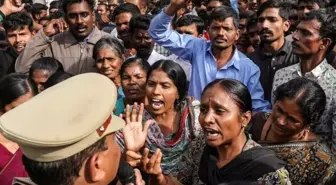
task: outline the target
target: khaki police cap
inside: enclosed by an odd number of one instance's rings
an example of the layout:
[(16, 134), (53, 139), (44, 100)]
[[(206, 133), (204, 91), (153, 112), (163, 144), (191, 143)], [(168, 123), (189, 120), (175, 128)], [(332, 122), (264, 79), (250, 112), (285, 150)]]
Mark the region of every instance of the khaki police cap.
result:
[(0, 117), (0, 131), (6, 138), (18, 144), (26, 157), (36, 161), (45, 162), (57, 161), (71, 156), (87, 148), (105, 136), (123, 128), (125, 124), (124, 120), (112, 114), (117, 98), (117, 89), (113, 82), (105, 76), (94, 73), (87, 73), (78, 75), (47, 89), (25, 103), (8, 112)]

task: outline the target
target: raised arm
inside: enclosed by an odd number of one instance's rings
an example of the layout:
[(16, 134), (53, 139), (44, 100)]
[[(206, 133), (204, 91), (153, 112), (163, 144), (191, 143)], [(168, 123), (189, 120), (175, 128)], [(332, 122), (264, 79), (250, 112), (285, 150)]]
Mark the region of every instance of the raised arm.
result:
[(61, 19), (54, 19), (44, 28), (39, 31), (28, 43), (26, 47), (19, 57), (17, 59), (15, 65), (15, 71), (18, 72), (25, 73), (29, 71), (30, 67), (35, 60), (41, 57), (41, 54), (45, 54), (44, 52), (50, 47), (50, 43), (52, 40), (52, 36), (60, 32), (63, 32), (66, 28), (67, 27), (65, 22)]
[(186, 4), (188, 0), (172, 0), (169, 5), (160, 12), (152, 21), (149, 29), (149, 33), (153, 40), (160, 45), (166, 48), (171, 52), (185, 60), (192, 61), (193, 49), (197, 47), (197, 43), (204, 43), (205, 41), (194, 37), (189, 35), (183, 35), (176, 32), (170, 29), (170, 24), (172, 20), (175, 13), (182, 7)]
[(260, 83), (260, 71), (258, 67), (256, 65), (255, 68), (251, 69), (251, 75), (249, 80), (247, 86), (251, 94), (253, 112), (269, 112), (271, 111), (271, 107), (270, 103), (266, 100), (264, 98), (264, 91)]

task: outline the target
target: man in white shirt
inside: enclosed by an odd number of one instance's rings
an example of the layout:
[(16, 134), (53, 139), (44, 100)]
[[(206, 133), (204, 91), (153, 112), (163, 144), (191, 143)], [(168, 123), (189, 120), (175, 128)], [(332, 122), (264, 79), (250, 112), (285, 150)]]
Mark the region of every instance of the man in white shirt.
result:
[(168, 58), (158, 53), (154, 50), (154, 45), (155, 43), (150, 36), (148, 32), (152, 17), (151, 15), (136, 15), (131, 18), (129, 25), (129, 31), (131, 35), (132, 41), (132, 47), (136, 49), (137, 54), (136, 56), (146, 61), (151, 65), (155, 63), (156, 61), (161, 60), (165, 60)]
[(285, 83), (294, 78), (303, 77), (316, 81), (322, 88), (325, 92), (327, 99), (327, 103), (326, 108), (321, 118), (319, 123), (309, 123), (311, 128), (314, 133), (321, 137), (322, 140), (327, 141), (331, 147), (333, 154), (336, 154), (336, 75), (336, 71), (326, 60), (326, 54), (334, 47), (336, 39), (336, 13), (331, 10), (319, 9), (321, 10), (315, 10), (303, 16), (296, 30), (293, 34), (293, 53), (299, 56), (300, 60), (300, 63), (278, 70), (275, 75), (273, 83), (272, 94), (273, 101), (275, 96), (275, 91), (281, 84)]
[(129, 23), (131, 19), (134, 15), (140, 14), (140, 9), (139, 11), (138, 7), (133, 4), (129, 3), (126, 3), (121, 5), (114, 9), (113, 15), (112, 18), (116, 25), (116, 29), (112, 30), (111, 35), (121, 40), (126, 48), (129, 49), (131, 48), (131, 37), (129, 33)]
[[(203, 36), (203, 32), (205, 27), (203, 20), (199, 17), (194, 15), (185, 15), (176, 22), (176, 26), (175, 30), (179, 33), (181, 34), (185, 34), (200, 38), (204, 37)], [(192, 71), (192, 67), (190, 61), (186, 61), (174, 54), (171, 55), (167, 58), (176, 62), (181, 65), (181, 66), (185, 72), (187, 77), (187, 80), (190, 81)]]

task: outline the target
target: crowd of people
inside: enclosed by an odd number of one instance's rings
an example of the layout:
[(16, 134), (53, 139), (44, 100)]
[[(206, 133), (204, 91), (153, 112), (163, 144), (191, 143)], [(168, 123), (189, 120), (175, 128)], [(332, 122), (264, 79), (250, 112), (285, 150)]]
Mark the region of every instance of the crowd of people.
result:
[[(222, 184), (299, 185), (336, 185), (336, 0), (111, 0), (56, 0), (48, 5), (29, 1), (13, 0), (4, 0), (0, 6), (0, 185), (84, 185), (88, 184), (107, 185), (123, 184), (144, 185), (218, 185)], [(125, 162), (133, 168), (134, 178), (132, 182), (125, 182), (119, 177), (118, 166)]]

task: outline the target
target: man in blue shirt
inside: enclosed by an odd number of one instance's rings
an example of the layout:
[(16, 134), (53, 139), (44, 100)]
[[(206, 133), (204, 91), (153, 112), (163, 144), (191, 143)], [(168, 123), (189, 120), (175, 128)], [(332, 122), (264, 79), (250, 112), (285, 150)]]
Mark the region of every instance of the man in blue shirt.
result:
[(239, 26), (238, 14), (230, 7), (224, 6), (218, 7), (212, 11), (209, 18), (210, 22), (208, 30), (211, 42), (208, 42), (203, 39), (197, 38), (190, 35), (182, 35), (170, 29), (170, 23), (176, 11), (187, 4), (187, 0), (171, 0), (170, 4), (153, 19), (150, 26), (149, 33), (153, 40), (184, 60), (191, 61), (192, 67), (192, 72), (189, 90), (189, 95), (193, 96), (197, 99), (200, 99), (202, 91), (206, 85), (216, 79), (223, 78), (230, 78), (238, 80), (245, 84), (248, 88), (252, 97), (253, 111), (257, 112), (270, 110), (270, 103), (264, 100), (264, 92), (259, 82), (260, 74), (259, 68), (249, 59), (243, 54), (237, 50), (234, 46), (239, 37), (239, 33), (238, 24)]

